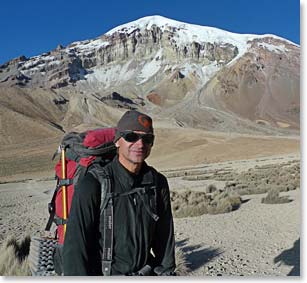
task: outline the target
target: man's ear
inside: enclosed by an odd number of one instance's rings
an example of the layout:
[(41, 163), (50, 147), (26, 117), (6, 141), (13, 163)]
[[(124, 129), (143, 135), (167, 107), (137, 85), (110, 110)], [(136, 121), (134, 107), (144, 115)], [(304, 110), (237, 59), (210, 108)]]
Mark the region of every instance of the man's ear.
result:
[(119, 148), (119, 144), (117, 140), (116, 142), (115, 145), (118, 149)]

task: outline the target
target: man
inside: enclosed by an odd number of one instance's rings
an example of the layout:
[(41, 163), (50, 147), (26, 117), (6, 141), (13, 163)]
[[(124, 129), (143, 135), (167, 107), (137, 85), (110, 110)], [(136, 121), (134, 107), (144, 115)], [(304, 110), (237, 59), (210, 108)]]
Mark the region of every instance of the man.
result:
[(166, 178), (151, 167), (144, 161), (150, 154), (154, 141), (152, 119), (148, 116), (137, 111), (127, 111), (118, 122), (114, 142), (117, 148), (117, 156), (101, 170), (108, 176), (103, 179), (109, 178), (113, 192), (119, 196), (113, 199), (113, 234), (112, 238), (113, 244), (110, 272), (104, 272), (103, 250), (106, 250), (104, 242), (110, 242), (107, 238), (105, 218), (101, 217), (102, 196), (101, 192), (106, 185), (98, 181), (90, 171), (76, 187), (68, 221), (63, 251), (64, 275), (136, 275), (141, 270), (147, 270), (146, 275), (173, 275), (175, 267), (175, 247), (173, 221), (171, 209), (169, 188)]

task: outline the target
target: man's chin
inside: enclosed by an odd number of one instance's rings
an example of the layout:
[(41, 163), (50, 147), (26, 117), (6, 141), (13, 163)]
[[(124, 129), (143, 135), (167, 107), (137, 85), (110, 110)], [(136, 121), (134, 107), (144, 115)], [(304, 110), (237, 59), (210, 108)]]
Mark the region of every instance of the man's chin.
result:
[(137, 159), (133, 159), (132, 162), (135, 164), (140, 164), (144, 162), (145, 158), (135, 158)]
[(136, 156), (130, 159), (134, 164), (139, 164), (143, 163), (146, 158), (147, 157), (143, 155), (141, 156)]

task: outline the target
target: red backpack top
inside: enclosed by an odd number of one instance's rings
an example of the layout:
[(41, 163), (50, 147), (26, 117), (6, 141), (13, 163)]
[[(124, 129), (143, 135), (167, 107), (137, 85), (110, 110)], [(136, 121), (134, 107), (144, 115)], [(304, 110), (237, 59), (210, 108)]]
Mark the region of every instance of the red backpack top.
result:
[(56, 235), (59, 244), (64, 244), (64, 224), (68, 221), (63, 219), (63, 198), (62, 187), (66, 186), (66, 201), (68, 216), (70, 210), (72, 199), (74, 192), (74, 187), (84, 176), (89, 168), (93, 163), (100, 162), (106, 164), (113, 159), (116, 154), (116, 148), (113, 142), (115, 133), (115, 128), (103, 128), (101, 129), (91, 130), (81, 133), (72, 132), (65, 135), (62, 140), (61, 145), (65, 150), (66, 179), (62, 179), (62, 171), (61, 160), (59, 160), (55, 167), (57, 181), (57, 185), (51, 201), (48, 206), (50, 216), (47, 224), (45, 230), (49, 232), (53, 221), (57, 224)]

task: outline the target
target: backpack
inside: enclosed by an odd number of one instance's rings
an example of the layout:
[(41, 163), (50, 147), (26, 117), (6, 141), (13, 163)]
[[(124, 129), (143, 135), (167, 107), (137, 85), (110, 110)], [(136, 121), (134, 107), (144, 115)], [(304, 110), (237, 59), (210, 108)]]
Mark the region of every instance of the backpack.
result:
[[(61, 160), (59, 160), (55, 166), (57, 185), (50, 203), (48, 204), (48, 208), (50, 216), (46, 226), (45, 231), (49, 231), (53, 222), (57, 225), (55, 237), (60, 245), (63, 245), (64, 241), (64, 225), (68, 221), (63, 219), (63, 198), (62, 187), (66, 186), (67, 219), (68, 218), (75, 186), (85, 175), (91, 166), (98, 163), (106, 164), (111, 161), (116, 154), (116, 148), (113, 142), (115, 134), (115, 128), (101, 128), (103, 129), (90, 130), (82, 133), (72, 132), (65, 135), (62, 140), (61, 145), (65, 151), (66, 179), (62, 178)], [(60, 147), (54, 155), (53, 160), (59, 152)]]

